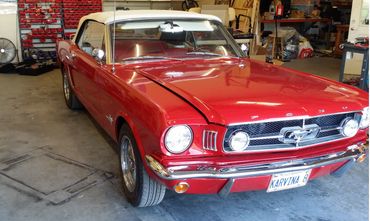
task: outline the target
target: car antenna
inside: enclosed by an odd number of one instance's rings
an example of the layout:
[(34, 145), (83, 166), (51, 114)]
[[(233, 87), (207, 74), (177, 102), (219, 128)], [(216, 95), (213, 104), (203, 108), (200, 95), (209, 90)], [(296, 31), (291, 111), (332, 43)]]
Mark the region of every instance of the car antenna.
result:
[(113, 49), (112, 54), (112, 63), (113, 61), (112, 67), (112, 71), (114, 74), (115, 70), (115, 53), (116, 37), (116, 0), (114, 0), (113, 18), (113, 40), (112, 51)]

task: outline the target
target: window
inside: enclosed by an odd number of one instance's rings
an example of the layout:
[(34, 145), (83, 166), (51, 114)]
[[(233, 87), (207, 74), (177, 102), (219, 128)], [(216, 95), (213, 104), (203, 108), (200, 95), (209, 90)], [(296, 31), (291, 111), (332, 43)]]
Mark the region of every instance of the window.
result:
[(78, 41), (78, 45), (80, 49), (91, 55), (93, 50), (94, 49), (98, 48), (99, 49), (105, 50), (104, 34), (105, 32), (104, 28), (104, 24), (92, 21), (88, 21), (85, 25), (84, 29)]
[(163, 20), (142, 21), (118, 22), (114, 30), (116, 31), (115, 50), (115, 61), (129, 61), (137, 59), (158, 59), (162, 57), (168, 58), (185, 59), (192, 59), (202, 57), (206, 58), (223, 57), (238, 57), (240, 54), (238, 47), (233, 40), (229, 38), (221, 23), (207, 20), (173, 20), (167, 19)]

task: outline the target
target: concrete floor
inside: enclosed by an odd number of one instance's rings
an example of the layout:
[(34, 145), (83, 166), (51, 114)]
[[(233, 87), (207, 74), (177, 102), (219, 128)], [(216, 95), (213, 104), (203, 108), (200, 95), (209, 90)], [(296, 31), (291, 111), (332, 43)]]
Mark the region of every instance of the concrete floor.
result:
[(291, 62), (286, 62), (281, 66), (287, 67), (305, 72), (321, 76), (332, 79), (338, 81), (340, 69), (341, 59), (337, 59), (330, 57), (311, 57), (313, 58), (305, 59), (296, 59), (289, 61)]
[(158, 207), (144, 208), (133, 208), (124, 198), (120, 184), (118, 157), (112, 143), (85, 111), (73, 112), (66, 108), (63, 100), (59, 70), (36, 77), (21, 76), (14, 74), (0, 74), (0, 220), (33, 220), (37, 221), (52, 220), (120, 220), (131, 221), (174, 220), (178, 221), (185, 220), (242, 220), (282, 220), (299, 221), (306, 220), (329, 221), (368, 220), (369, 199), (368, 182), (368, 162), (357, 165), (341, 178), (326, 177), (310, 182), (306, 187), (273, 193), (267, 193), (262, 191), (231, 194), (227, 199), (221, 199), (215, 195), (179, 195), (168, 191), (164, 201)]

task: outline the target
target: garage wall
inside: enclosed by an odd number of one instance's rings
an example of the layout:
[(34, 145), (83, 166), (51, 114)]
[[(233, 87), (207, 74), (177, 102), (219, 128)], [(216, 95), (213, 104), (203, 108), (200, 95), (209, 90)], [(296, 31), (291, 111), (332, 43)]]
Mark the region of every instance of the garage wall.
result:
[[(21, 61), (20, 39), (19, 38), (18, 27), (18, 23), (16, 7), (16, 3), (15, 2), (14, 5), (10, 5), (14, 3), (1, 3), (0, 1), (0, 37), (9, 39), (13, 42), (18, 50), (18, 55)], [(17, 59), (14, 59), (13, 62), (17, 62)]]
[[(143, 0), (135, 0), (123, 1), (117, 0), (116, 3), (117, 7), (127, 7), (131, 9), (131, 10), (150, 9), (158, 9), (167, 10), (171, 8), (174, 10), (182, 10), (181, 5), (183, 1), (184, 0), (171, 0), (173, 1), (167, 0), (162, 1), (160, 0), (149, 1)], [(103, 1), (103, 11), (109, 11), (113, 10), (113, 0)], [(205, 5), (210, 5), (214, 4), (215, 0), (199, 0), (197, 1), (200, 6)]]
[[(181, 2), (179, 1), (171, 1), (173, 2), (167, 1), (142, 1), (138, 0), (140, 1), (116, 1), (116, 6), (119, 7), (124, 7), (128, 8), (132, 10), (137, 10), (156, 9), (167, 10), (171, 8), (174, 10), (180, 10), (181, 8)], [(114, 2), (112, 1), (104, 1), (103, 4), (103, 11), (112, 11), (114, 7)]]
[(216, 2), (213, 0), (197, 0), (197, 1), (200, 6), (205, 5), (212, 5)]
[(348, 40), (350, 42), (355, 42), (355, 38), (358, 37), (368, 37), (369, 35), (369, 24), (365, 24), (365, 18), (369, 19), (369, 0), (353, 0), (351, 14), (350, 27), (349, 31)]
[[(369, 37), (369, 25), (364, 23), (364, 19), (369, 17), (369, 10), (368, 12), (369, 4), (369, 0), (353, 0), (352, 5), (350, 25), (348, 37), (348, 41), (354, 43), (356, 37)], [(349, 74), (356, 75), (360, 75), (362, 66), (363, 59), (363, 55), (359, 54), (354, 54), (348, 53), (346, 61), (345, 69), (344, 73)]]

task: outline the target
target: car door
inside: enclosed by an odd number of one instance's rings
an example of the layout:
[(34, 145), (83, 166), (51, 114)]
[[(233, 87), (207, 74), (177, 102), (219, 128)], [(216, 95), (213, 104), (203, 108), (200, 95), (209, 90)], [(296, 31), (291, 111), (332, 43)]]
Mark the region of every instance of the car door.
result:
[(119, 101), (119, 97), (121, 97), (124, 92), (122, 91), (114, 78), (115, 78), (110, 70), (103, 68), (98, 70), (96, 77), (97, 77), (96, 84), (96, 90), (100, 93), (97, 93), (96, 98), (99, 100), (98, 107), (99, 114), (102, 119), (100, 125), (110, 134), (114, 134), (115, 130), (114, 119), (119, 107), (120, 107)]
[(73, 67), (71, 73), (74, 84), (78, 94), (80, 98), (84, 104), (91, 111), (98, 112), (98, 103), (96, 85), (96, 75), (101, 66), (92, 55), (94, 49), (104, 49), (104, 40), (105, 28), (104, 24), (93, 21), (88, 21), (83, 24), (82, 31), (78, 36), (76, 40), (76, 46), (70, 50), (73, 58)]

